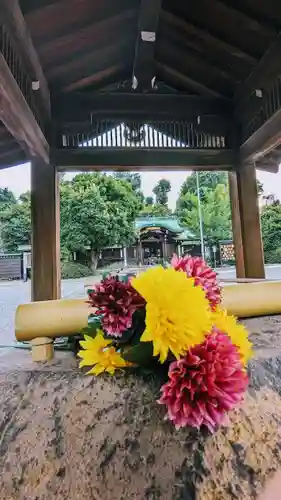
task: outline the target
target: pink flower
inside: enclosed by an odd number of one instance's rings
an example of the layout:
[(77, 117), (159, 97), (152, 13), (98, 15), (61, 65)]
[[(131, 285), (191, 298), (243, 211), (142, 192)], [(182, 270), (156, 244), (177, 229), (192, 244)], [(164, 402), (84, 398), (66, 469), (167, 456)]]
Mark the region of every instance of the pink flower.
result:
[(175, 424), (176, 428), (190, 426), (198, 428), (205, 426), (213, 433), (221, 423), (226, 423), (228, 411), (234, 408), (243, 398), (248, 382), (248, 378), (243, 368), (238, 350), (224, 333), (214, 329), (202, 344), (192, 347), (187, 353), (185, 357), (170, 364), (169, 372), (169, 380), (161, 389), (162, 394), (159, 403), (167, 406), (168, 418)]
[(132, 325), (132, 318), (135, 311), (145, 305), (145, 301), (131, 285), (130, 281), (126, 282), (120, 281), (118, 276), (109, 276), (94, 287), (94, 289), (88, 291), (89, 301), (92, 307), (97, 308), (96, 314), (103, 316), (102, 321), (102, 325), (106, 333), (114, 337), (121, 337), (123, 332), (130, 328)]
[(183, 257), (179, 257), (176, 255), (174, 255), (171, 262), (172, 267), (176, 270), (182, 271), (186, 273), (188, 277), (192, 277), (195, 278), (194, 282), (196, 286), (200, 286), (205, 290), (206, 296), (209, 302), (213, 311), (221, 301), (221, 289), (218, 284), (217, 279), (217, 275), (215, 271), (207, 265), (205, 261), (200, 257), (194, 257), (187, 255)]

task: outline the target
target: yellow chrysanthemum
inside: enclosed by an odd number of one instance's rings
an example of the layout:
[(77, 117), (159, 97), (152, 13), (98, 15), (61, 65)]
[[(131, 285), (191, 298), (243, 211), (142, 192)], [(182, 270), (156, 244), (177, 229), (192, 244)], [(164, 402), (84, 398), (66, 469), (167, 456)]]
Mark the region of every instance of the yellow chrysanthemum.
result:
[(84, 366), (90, 366), (94, 365), (92, 369), (86, 373), (90, 374), (99, 375), (100, 373), (107, 372), (113, 375), (116, 369), (130, 366), (130, 363), (127, 363), (116, 350), (113, 346), (107, 347), (113, 342), (104, 338), (102, 333), (99, 329), (95, 338), (85, 335), (85, 340), (80, 342), (80, 346), (84, 348), (78, 352), (78, 356), (83, 359), (80, 363), (80, 368)]
[(199, 287), (195, 287), (193, 278), (187, 278), (185, 273), (178, 272), (171, 268), (165, 269), (161, 267), (156, 267), (148, 270), (132, 280), (132, 286), (143, 296), (147, 303), (146, 308), (146, 327), (141, 339), (142, 342), (153, 342), (153, 352), (154, 356), (159, 356), (161, 364), (167, 359), (170, 350), (177, 359), (184, 354), (189, 347), (202, 342), (206, 333), (210, 331), (211, 325), (211, 314), (208, 301), (203, 290)]
[(239, 351), (241, 356), (242, 362), (246, 365), (249, 360), (253, 354), (252, 345), (249, 339), (247, 330), (243, 324), (238, 323), (237, 319), (233, 316), (228, 315), (226, 311), (218, 308), (213, 314), (213, 325), (220, 330), (225, 333), (229, 336), (233, 344), (237, 347)]

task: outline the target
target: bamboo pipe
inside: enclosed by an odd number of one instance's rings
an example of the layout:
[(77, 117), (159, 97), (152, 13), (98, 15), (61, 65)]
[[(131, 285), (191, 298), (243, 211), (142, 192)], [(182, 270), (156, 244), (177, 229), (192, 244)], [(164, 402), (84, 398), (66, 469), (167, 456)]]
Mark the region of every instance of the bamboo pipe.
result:
[(226, 285), (222, 290), (222, 307), (227, 310), (228, 314), (236, 316), (240, 318), (246, 318), (271, 315), (277, 314), (281, 314), (281, 281), (267, 281), (265, 280), (260, 282), (240, 283), (232, 285)]
[[(50, 339), (58, 337), (66, 337), (74, 335), (87, 325), (88, 320), (88, 316), (91, 310), (84, 299), (75, 299), (71, 300), (60, 300), (30, 303), (18, 306), (15, 318), (15, 336), (18, 341), (32, 341), (33, 356), (37, 361), (42, 351), (42, 358), (45, 359), (52, 357), (50, 350)], [(223, 288), (223, 294), (222, 307), (226, 309), (228, 313), (238, 317), (243, 318), (276, 314), (281, 314), (281, 282), (263, 281), (265, 282), (257, 282), (228, 285)]]
[(52, 359), (54, 355), (54, 348), (52, 339), (59, 337), (68, 337), (77, 333), (83, 328), (87, 326), (89, 314), (91, 310), (85, 299), (76, 299), (74, 300), (59, 300), (35, 302), (18, 306), (15, 317), (15, 336), (18, 341), (31, 341), (32, 357), (33, 361), (47, 361)]

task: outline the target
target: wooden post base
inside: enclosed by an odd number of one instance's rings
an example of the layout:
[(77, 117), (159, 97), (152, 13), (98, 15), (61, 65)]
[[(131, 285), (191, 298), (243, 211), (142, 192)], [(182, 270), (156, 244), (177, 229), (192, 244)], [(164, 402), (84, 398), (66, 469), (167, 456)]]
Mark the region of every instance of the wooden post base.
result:
[(50, 361), (54, 356), (54, 346), (53, 341), (51, 338), (45, 337), (38, 337), (40, 338), (36, 338), (31, 341), (32, 351), (32, 360), (35, 362), (39, 362)]

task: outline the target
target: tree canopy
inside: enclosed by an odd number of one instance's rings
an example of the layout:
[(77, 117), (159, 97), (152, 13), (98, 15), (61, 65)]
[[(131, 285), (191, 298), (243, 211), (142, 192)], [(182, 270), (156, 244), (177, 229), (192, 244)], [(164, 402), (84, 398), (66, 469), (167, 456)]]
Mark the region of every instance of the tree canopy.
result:
[(96, 266), (99, 253), (104, 247), (116, 245), (127, 245), (133, 241), (135, 233), (135, 219), (140, 209), (140, 200), (129, 182), (102, 174), (78, 174), (71, 182), (61, 182), (61, 237), (62, 247), (72, 251), (83, 251), (90, 250), (92, 268)]
[(161, 179), (156, 185), (153, 190), (154, 195), (155, 193), (156, 199), (156, 204), (167, 206), (168, 204), (168, 194), (171, 190), (171, 182), (165, 179)]
[(129, 182), (134, 190), (139, 191), (141, 190), (141, 176), (139, 173), (121, 172), (117, 172), (112, 175), (118, 180), (123, 180)]
[[(200, 191), (201, 197), (205, 198), (204, 197), (204, 191), (209, 190), (215, 189), (218, 184), (228, 186), (228, 178), (226, 172), (198, 172)], [(188, 193), (190, 194), (197, 195), (197, 172), (192, 172), (185, 180), (181, 187), (180, 193), (180, 197), (184, 196)]]
[(262, 209), (261, 218), (261, 224), (263, 240), (265, 261), (269, 263), (281, 263), (281, 207), (280, 202), (275, 202), (274, 204), (266, 206)]
[(15, 196), (12, 191), (7, 188), (0, 188), (0, 212), (2, 212), (11, 206), (11, 205), (16, 204), (16, 200)]
[(168, 206), (157, 203), (158, 204), (145, 205), (141, 211), (139, 215), (142, 216), (147, 216), (162, 217), (172, 215), (172, 210), (168, 208)]
[(3, 242), (6, 249), (10, 251), (16, 251), (19, 245), (27, 244), (31, 244), (31, 223), (30, 200), (30, 195), (26, 196), (25, 201), (21, 201), (16, 203), (12, 203), (6, 210), (1, 213), (1, 218), (2, 226), (1, 233)]
[[(221, 184), (227, 186), (228, 186), (228, 176), (227, 172), (198, 172), (200, 193), (201, 197), (204, 198), (204, 194), (206, 190), (215, 189), (217, 185)], [(181, 187), (180, 193), (181, 197), (187, 193), (191, 193), (197, 195), (197, 176), (196, 172), (192, 172), (192, 174), (188, 176), (184, 182)], [(260, 195), (264, 192), (262, 183), (257, 179), (257, 184), (258, 194)]]
[[(231, 239), (231, 215), (228, 188), (225, 184), (219, 184), (212, 188), (204, 188), (203, 196), (201, 196), (201, 206), (203, 229), (205, 241), (209, 243), (209, 244), (216, 243), (220, 240)], [(182, 224), (189, 228), (199, 236), (200, 229), (199, 225), (200, 223), (199, 219), (198, 200), (197, 194), (190, 192), (186, 192), (184, 195), (180, 194), (177, 204), (177, 214)]]

